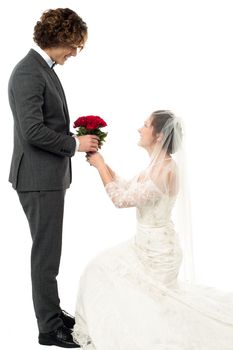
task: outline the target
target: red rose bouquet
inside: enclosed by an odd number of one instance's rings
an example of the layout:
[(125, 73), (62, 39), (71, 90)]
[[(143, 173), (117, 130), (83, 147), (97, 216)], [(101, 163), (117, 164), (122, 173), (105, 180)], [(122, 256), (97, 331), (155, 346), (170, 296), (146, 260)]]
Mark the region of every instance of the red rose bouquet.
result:
[(105, 138), (108, 134), (99, 129), (106, 126), (107, 126), (106, 122), (101, 118), (98, 116), (89, 115), (91, 116), (86, 116), (80, 117), (75, 121), (73, 126), (74, 128), (78, 128), (77, 132), (77, 136), (81, 136), (90, 134), (99, 136), (99, 146), (101, 147), (103, 143), (104, 141), (105, 143)]

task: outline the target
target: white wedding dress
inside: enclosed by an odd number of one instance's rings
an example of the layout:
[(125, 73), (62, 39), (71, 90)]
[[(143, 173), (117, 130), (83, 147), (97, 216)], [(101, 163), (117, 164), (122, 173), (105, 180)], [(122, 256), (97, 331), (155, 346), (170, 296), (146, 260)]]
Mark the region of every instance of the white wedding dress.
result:
[(81, 278), (76, 310), (76, 323), (73, 333), (74, 340), (80, 344), (84, 349), (93, 350), (233, 350), (233, 294), (224, 293), (211, 288), (186, 283), (178, 281), (178, 274), (182, 259), (182, 253), (178, 236), (174, 230), (171, 215), (176, 198), (161, 191), (151, 179), (140, 183), (136, 178), (130, 182), (125, 182), (119, 179), (107, 185), (106, 189), (111, 199), (117, 207), (136, 207), (137, 215), (137, 228), (135, 236), (130, 240), (104, 252), (96, 258), (88, 265)]

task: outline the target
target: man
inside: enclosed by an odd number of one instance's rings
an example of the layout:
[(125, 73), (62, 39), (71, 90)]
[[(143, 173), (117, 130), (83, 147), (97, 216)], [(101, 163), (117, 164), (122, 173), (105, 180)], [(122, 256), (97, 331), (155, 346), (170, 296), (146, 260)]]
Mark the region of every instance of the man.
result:
[(70, 56), (76, 56), (77, 52), (82, 50), (87, 39), (87, 25), (73, 10), (59, 8), (44, 12), (34, 28), (34, 40), (38, 46), (35, 50), (31, 49), (27, 55), (17, 64), (12, 73), (9, 82), (9, 101), (14, 119), (14, 147), (9, 180), (17, 191), (21, 203), (29, 223), (32, 238), (31, 265), (31, 270), (33, 301), (39, 329), (39, 343), (45, 345), (55, 345), (63, 347), (79, 347), (72, 339), (71, 330), (74, 324), (74, 318), (60, 308), (56, 277), (59, 269), (62, 239), (62, 231), (64, 200), (65, 193), (71, 182), (71, 158), (76, 151), (87, 152), (94, 152), (98, 150), (98, 138), (94, 135), (89, 135), (78, 137), (71, 134), (69, 128), (69, 114), (63, 88), (53, 68), (54, 63), (62, 65)]

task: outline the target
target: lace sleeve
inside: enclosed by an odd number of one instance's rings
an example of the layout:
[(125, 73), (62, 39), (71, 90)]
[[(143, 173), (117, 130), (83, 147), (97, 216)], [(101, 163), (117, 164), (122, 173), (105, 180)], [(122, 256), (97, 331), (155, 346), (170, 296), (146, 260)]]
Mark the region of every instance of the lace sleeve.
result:
[(118, 175), (116, 174), (113, 183), (114, 181), (117, 185), (117, 186), (122, 188), (127, 189), (129, 188), (130, 184), (132, 181), (128, 181), (124, 179)]
[(148, 180), (142, 183), (138, 182), (134, 179), (131, 181), (126, 181), (116, 176), (116, 179), (105, 186), (105, 188), (110, 198), (116, 207), (118, 208), (139, 207), (151, 203), (155, 202), (161, 195), (161, 191), (157, 188), (153, 182)]

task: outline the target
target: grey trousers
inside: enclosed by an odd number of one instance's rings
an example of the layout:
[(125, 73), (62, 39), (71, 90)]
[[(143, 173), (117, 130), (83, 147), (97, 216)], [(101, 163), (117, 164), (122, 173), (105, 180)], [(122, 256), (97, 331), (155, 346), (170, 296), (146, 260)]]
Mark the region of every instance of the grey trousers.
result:
[(40, 332), (45, 333), (52, 331), (56, 329), (64, 323), (59, 317), (61, 313), (60, 303), (56, 278), (58, 274), (60, 262), (62, 243), (62, 231), (64, 204), (65, 190), (61, 191), (46, 191), (24, 192), (17, 192), (22, 206), (26, 215), (30, 228), (32, 240), (31, 264), (32, 293), (35, 312)]

